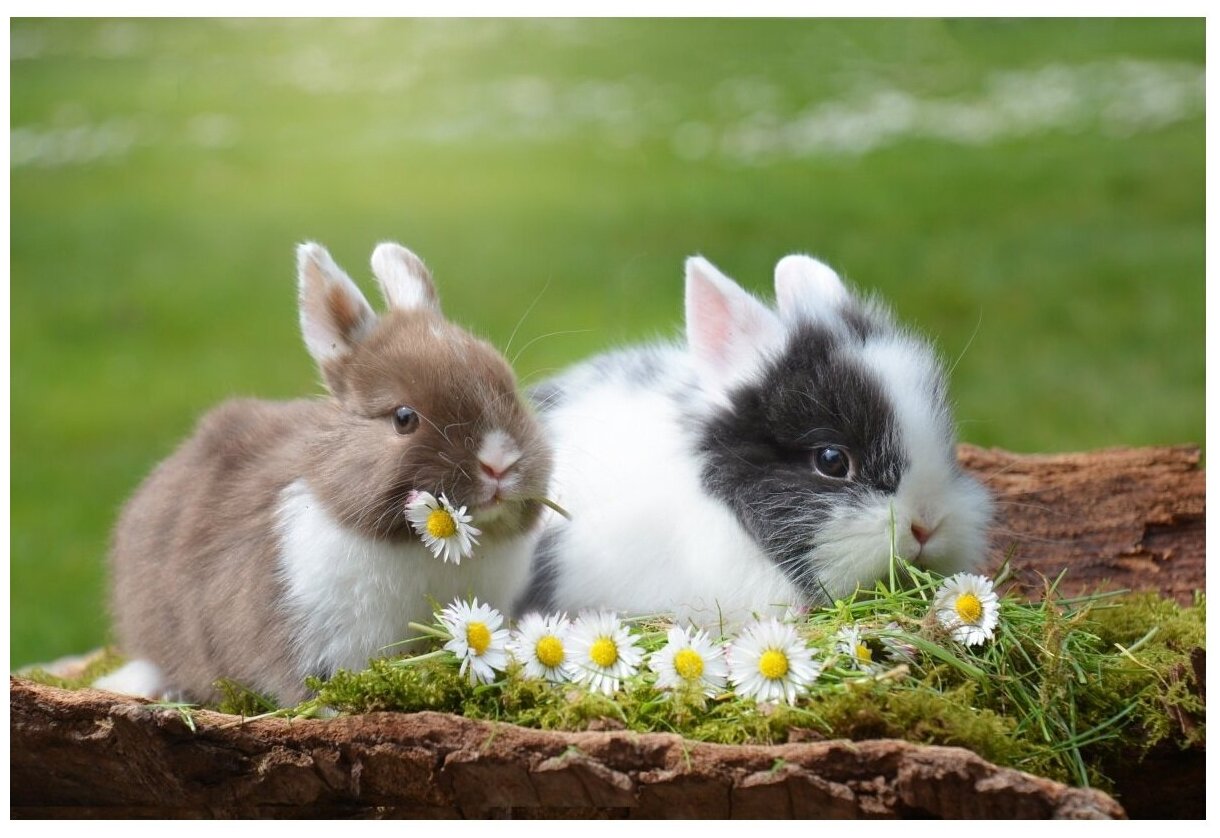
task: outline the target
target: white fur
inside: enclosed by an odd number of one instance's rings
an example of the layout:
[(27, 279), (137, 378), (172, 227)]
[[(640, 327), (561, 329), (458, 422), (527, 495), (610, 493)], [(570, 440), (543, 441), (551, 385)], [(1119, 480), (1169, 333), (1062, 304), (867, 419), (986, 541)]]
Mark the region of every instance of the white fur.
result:
[[(771, 610), (780, 615), (784, 606), (800, 600), (796, 589), (742, 528), (731, 511), (702, 490), (693, 442), (672, 402), (661, 393), (616, 379), (599, 383), (580, 376), (589, 386), (576, 388), (543, 417), (557, 454), (553, 486), (557, 501), (573, 514), (570, 523), (550, 522), (562, 526), (555, 599), (563, 608), (606, 607), (635, 614), (672, 612), (705, 625), (745, 619), (754, 611)], [(694, 377), (688, 355), (676, 348), (667, 356), (667, 370)]]
[(495, 429), (485, 434), (477, 454), (478, 460), (497, 472), (502, 474), (508, 471), (522, 456), (522, 452), (511, 435), (501, 429)]
[(728, 404), (728, 395), (734, 387), (750, 378), (766, 361), (771, 354), (781, 350), (785, 335), (781, 323), (772, 311), (701, 257), (690, 257), (686, 263), (686, 322), (688, 346), (705, 391), (709, 397), (721, 404)]
[(166, 681), (160, 668), (149, 661), (137, 659), (128, 662), (113, 672), (94, 681), (93, 687), (118, 693), (156, 699), (165, 698)]
[[(375, 325), (376, 317), (359, 289), (346, 273), (335, 263), (327, 250), (319, 244), (309, 242), (298, 246), (298, 283), (300, 302), (300, 323), (305, 344), (312, 357), (320, 364), (346, 354), (352, 344), (363, 338)], [(325, 299), (333, 289), (338, 289), (361, 314), (361, 322), (353, 333), (346, 335), (328, 315)]]
[(371, 266), (389, 307), (405, 310), (421, 308), (436, 308), (436, 297), (430, 277), (422, 260), (408, 249), (392, 242), (383, 242), (376, 247), (371, 257)]
[(781, 259), (775, 267), (775, 283), (777, 308), (784, 318), (799, 317), (825, 322), (835, 317), (840, 306), (848, 300), (848, 292), (836, 272), (822, 262), (803, 254), (792, 254)]
[(370, 658), (389, 652), (400, 651), (405, 647), (385, 648), (417, 635), (407, 623), (431, 623), (433, 600), (444, 606), (457, 597), (475, 597), (507, 610), (525, 583), (531, 548), (527, 536), (478, 546), (474, 555), (458, 565), (446, 564), (418, 543), (399, 544), (373, 540), (344, 528), (328, 513), (302, 479), (283, 490), (278, 511), (278, 525), (281, 541), (279, 570), (287, 592), (283, 606), (293, 622), (296, 655), (302, 676), (334, 668), (363, 669)]

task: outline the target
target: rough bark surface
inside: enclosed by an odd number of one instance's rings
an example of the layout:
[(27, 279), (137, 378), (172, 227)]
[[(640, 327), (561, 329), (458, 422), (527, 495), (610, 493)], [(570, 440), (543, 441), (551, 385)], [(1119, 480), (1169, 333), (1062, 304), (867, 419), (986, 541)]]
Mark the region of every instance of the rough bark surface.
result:
[(434, 713), (405, 714), (381, 713), (322, 721), (267, 720), (240, 724), (232, 715), (196, 712), (193, 732), (178, 711), (154, 708), (94, 689), (68, 692), (12, 678), (11, 813), (14, 817), (342, 816), (691, 818), (900, 817), (1119, 818), (1125, 813), (1111, 797), (990, 764), (964, 749), (918, 746), (896, 740), (819, 742), (770, 746), (719, 746), (687, 742), (674, 735), (618, 732), (552, 733)]
[(1029, 595), (1037, 596), (1044, 586), (1043, 579), (1053, 580), (1066, 569), (1060, 590), (1068, 595), (1119, 588), (1158, 591), (1186, 605), (1193, 601), (1194, 591), (1204, 589), (1205, 531), (1205, 476), (1197, 446), (1120, 449), (1052, 455), (1023, 455), (965, 445), (958, 448), (961, 462), (990, 488), (997, 502), (990, 570), (995, 570), (1011, 550), (1015, 573)]
[[(362, 817), (926, 817), (1115, 818), (1126, 814), (1112, 798), (989, 764), (969, 751), (888, 740), (733, 747), (688, 742), (672, 735), (617, 732), (550, 733), (432, 713), (378, 714), (321, 721), (242, 720), (213, 712), (195, 712), (193, 732), (181, 714), (97, 690), (62, 691), (15, 677), (11, 681), (11, 815), (16, 817), (339, 816)], [(987, 484), (998, 499), (993, 570), (1011, 550), (1014, 571), (1032, 596), (1066, 568), (1061, 591), (1075, 593), (1107, 587), (1157, 590), (1187, 603), (1204, 584), (1204, 479), (1197, 447), (1122, 450), (1030, 457), (962, 445), (961, 462)], [(1202, 753), (1190, 755), (1189, 782), (1171, 781), (1182, 804), (1167, 812), (1157, 809), (1156, 772), (1137, 771), (1132, 785), (1146, 787), (1154, 813), (1202, 816)], [(1181, 752), (1167, 755), (1166, 766), (1183, 766)]]

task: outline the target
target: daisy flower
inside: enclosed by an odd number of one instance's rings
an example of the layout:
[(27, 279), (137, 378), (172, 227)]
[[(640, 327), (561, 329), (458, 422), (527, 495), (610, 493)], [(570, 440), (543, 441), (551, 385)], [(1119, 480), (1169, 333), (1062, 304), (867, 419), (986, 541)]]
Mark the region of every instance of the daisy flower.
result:
[(812, 652), (799, 637), (794, 627), (772, 618), (766, 621), (755, 621), (745, 627), (728, 651), (729, 679), (739, 695), (763, 701), (776, 701), (782, 699), (792, 704), (820, 674), (822, 664), (812, 661)]
[(406, 517), (427, 548), (444, 561), (460, 564), (461, 559), (472, 555), (474, 545), (478, 544), (476, 536), (481, 535), (481, 531), (470, 524), (472, 517), (466, 514), (466, 507), (455, 508), (443, 493), (437, 498), (425, 491), (413, 491), (408, 497), (405, 508)]
[(713, 642), (704, 631), (688, 627), (684, 629), (674, 626), (669, 629), (667, 636), (667, 645), (649, 657), (648, 665), (657, 675), (657, 687), (669, 689), (695, 687), (711, 698), (725, 688), (728, 669), (723, 647)]
[(992, 637), (998, 621), (999, 602), (990, 580), (983, 576), (964, 573), (959, 573), (946, 580), (936, 594), (933, 604), (938, 621), (951, 631), (953, 639), (966, 645), (980, 645)]
[(615, 613), (602, 611), (588, 611), (580, 614), (572, 626), (571, 642), (572, 648), (572, 679), (608, 696), (616, 692), (622, 679), (635, 672), (643, 653)]
[(545, 679), (552, 682), (563, 682), (571, 679), (572, 658), (570, 637), (572, 626), (566, 616), (557, 614), (544, 617), (537, 613), (530, 613), (521, 619), (509, 645), (509, 651), (523, 665), (526, 676), (537, 679)]
[(452, 638), (443, 645), (445, 649), (454, 653), (461, 661), (460, 674), (466, 675), (468, 669), (470, 683), (491, 683), (495, 678), (495, 671), (505, 671), (508, 660), (506, 646), (510, 631), (500, 628), (505, 618), (500, 612), (486, 604), (479, 604), (477, 598), (470, 602), (455, 601), (440, 612), (439, 619)]
[(835, 647), (836, 651), (848, 657), (849, 664), (854, 668), (869, 673), (875, 673), (884, 668), (874, 661), (874, 652), (867, 642), (860, 626), (854, 624), (844, 627), (837, 633)]

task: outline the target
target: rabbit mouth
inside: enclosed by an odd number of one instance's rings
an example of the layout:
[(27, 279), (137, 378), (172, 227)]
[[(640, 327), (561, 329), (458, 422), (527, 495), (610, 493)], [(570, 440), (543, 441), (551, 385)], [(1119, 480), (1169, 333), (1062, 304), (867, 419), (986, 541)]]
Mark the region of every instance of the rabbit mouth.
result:
[(517, 514), (526, 501), (525, 499), (506, 494), (497, 489), (488, 499), (472, 505), (470, 512), (476, 524), (480, 525), (495, 522), (510, 516)]

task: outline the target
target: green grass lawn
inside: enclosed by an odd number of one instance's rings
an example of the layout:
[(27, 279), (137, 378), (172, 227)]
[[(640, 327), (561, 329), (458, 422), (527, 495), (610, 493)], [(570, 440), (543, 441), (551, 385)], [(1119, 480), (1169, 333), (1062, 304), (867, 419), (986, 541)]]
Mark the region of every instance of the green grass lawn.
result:
[(932, 335), (955, 365), (952, 380), (964, 440), (1026, 452), (1204, 441), (1204, 27), (1202, 21), (126, 21), (18, 20), (11, 22), (11, 564), (11, 666), (84, 650), (105, 642), (104, 563), (109, 529), (123, 500), (209, 406), (233, 394), (285, 398), (318, 391), (317, 378), (297, 333), (293, 245), (319, 239), (368, 290), (368, 253), (383, 238), (401, 241), (429, 261), (450, 316), (504, 346), (528, 382), (614, 344), (679, 333), (683, 258), (701, 252), (746, 286), (768, 295), (773, 264), (789, 251), (813, 252), (890, 300), (902, 318)]

